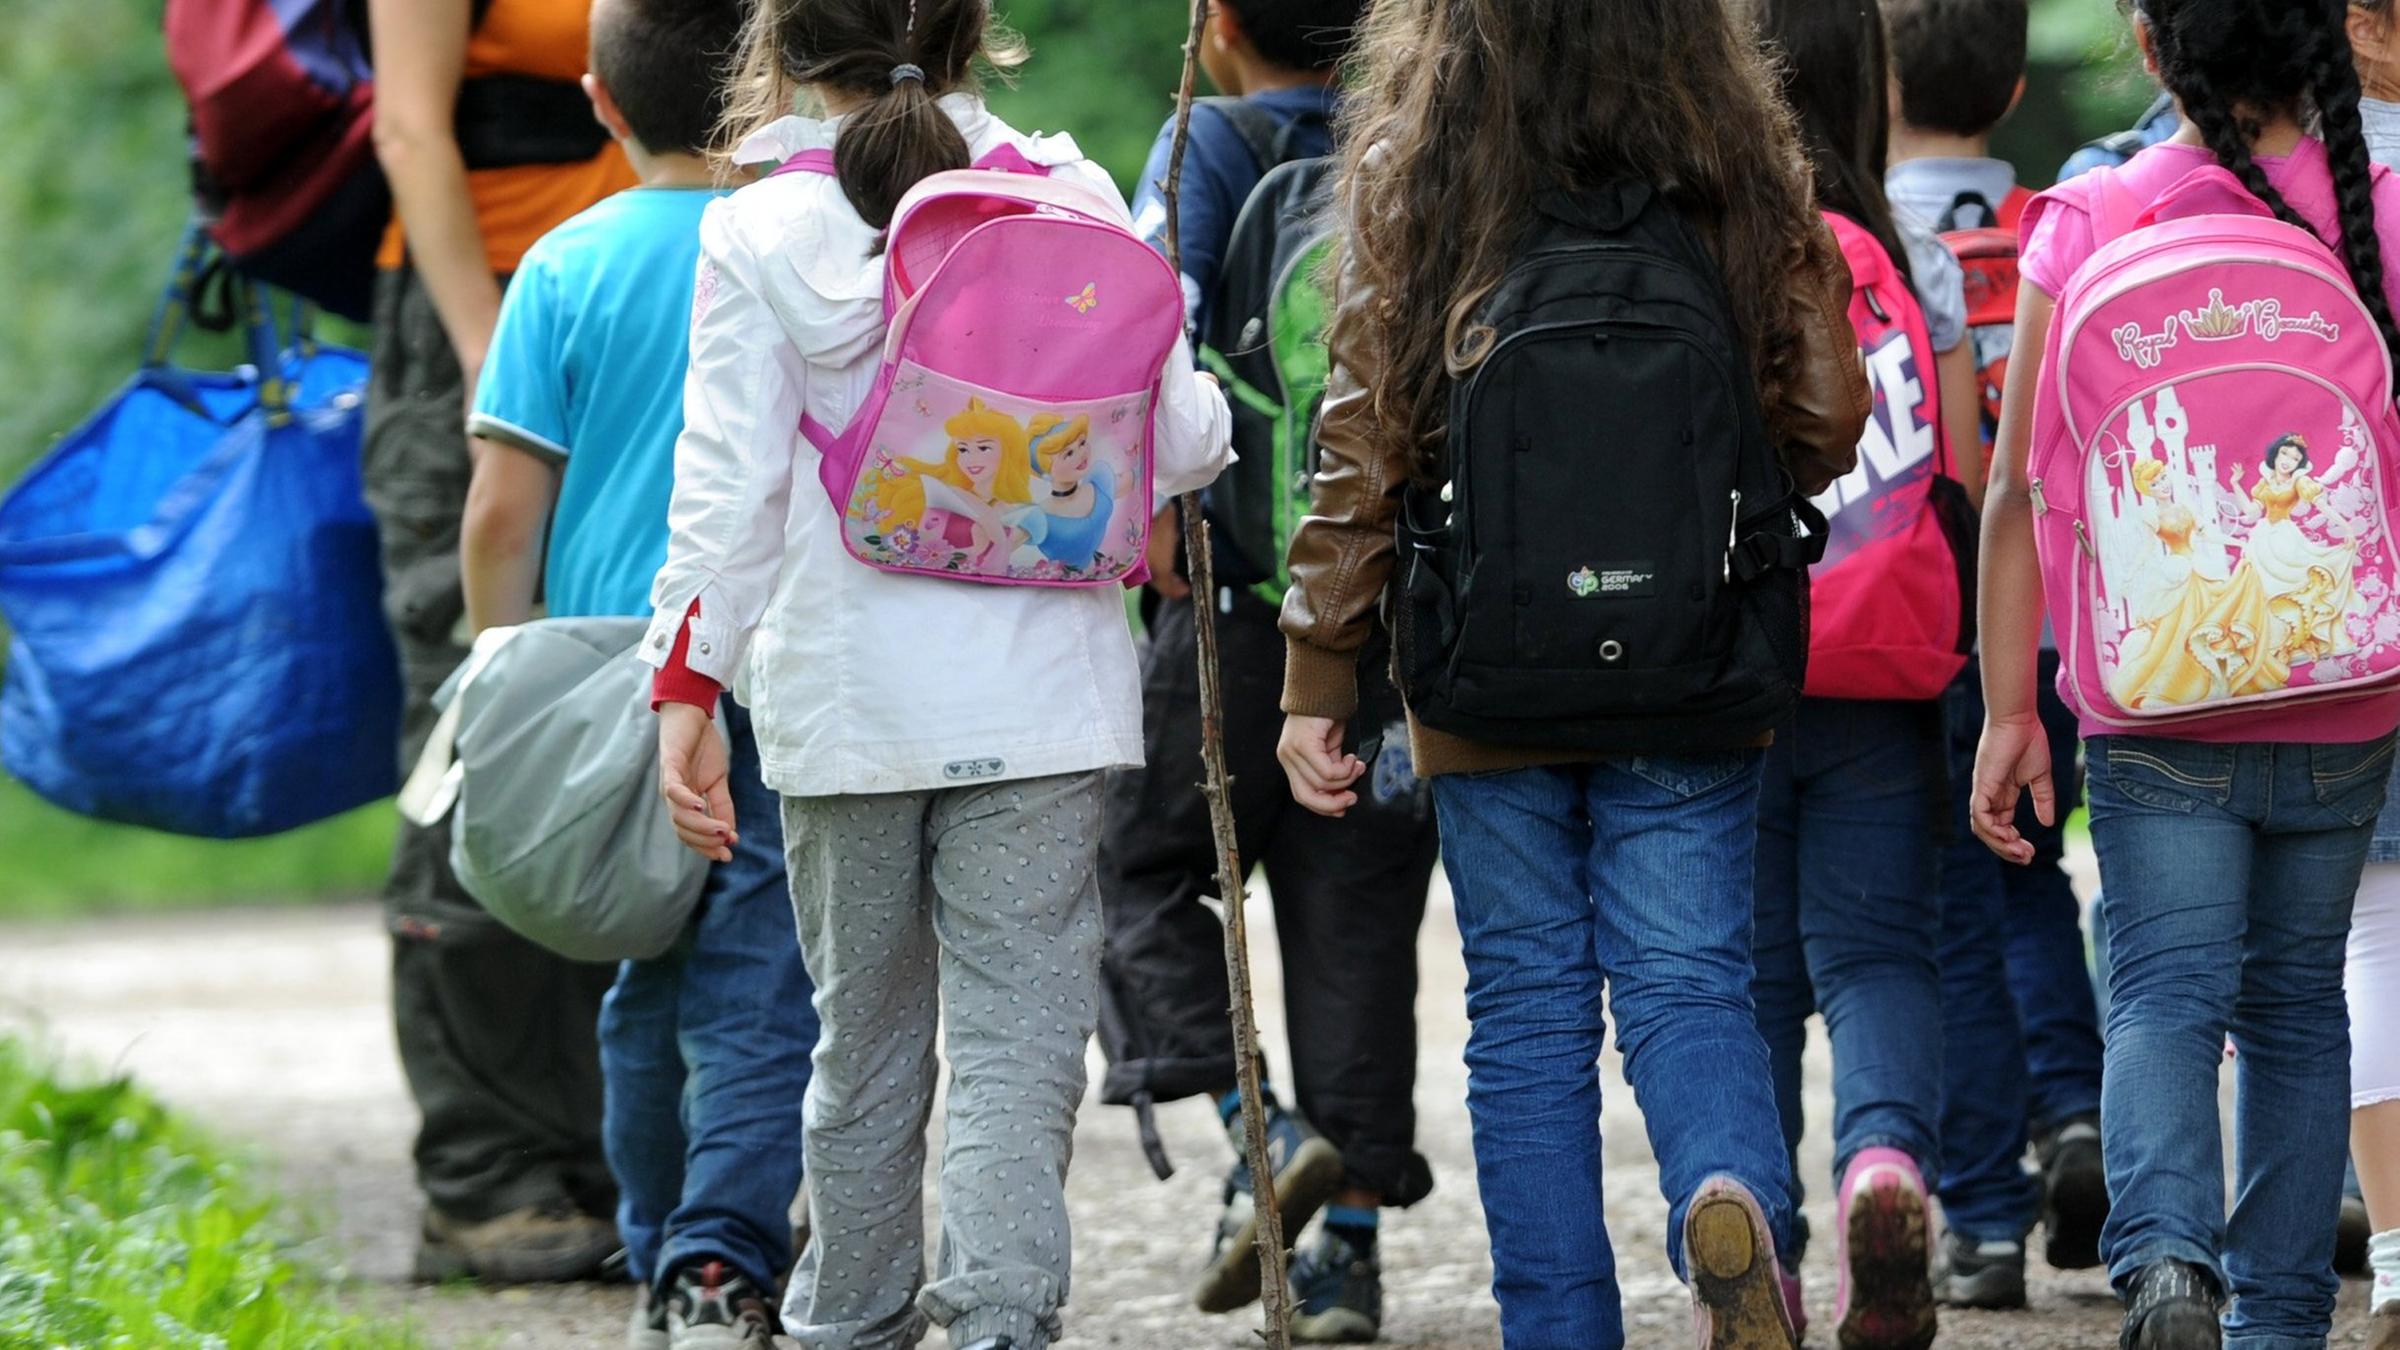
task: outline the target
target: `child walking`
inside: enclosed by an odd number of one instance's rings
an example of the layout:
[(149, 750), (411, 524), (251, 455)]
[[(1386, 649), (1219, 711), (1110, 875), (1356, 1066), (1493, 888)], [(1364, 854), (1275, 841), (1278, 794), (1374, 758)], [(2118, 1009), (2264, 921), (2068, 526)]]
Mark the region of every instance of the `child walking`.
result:
[[(2351, 1084), (2341, 975), (2352, 908), (2388, 777), (2400, 696), (2386, 691), (2330, 701), (2293, 696), (2378, 661), (2389, 545), (2381, 521), (2394, 466), (2390, 408), (2288, 394), (2255, 372), (2216, 388), (2190, 375), (2145, 393), (2098, 429), (2067, 418), (2118, 355), (2075, 343), (2090, 307), (2087, 260), (2146, 213), (2270, 211), (2332, 252), (2319, 275), (2356, 291), (2316, 290), (2306, 309), (2344, 319), (2257, 370), (2299, 360), (2309, 382), (2369, 378), (2386, 399), (2395, 286), (2385, 260), (2400, 235), (2400, 188), (2372, 176), (2341, 0), (2141, 0), (2134, 13), (2137, 42), (2183, 118), (2171, 140), (2038, 197), (2027, 213), (2015, 350), (2044, 356), (2011, 369), (1982, 558), (1987, 723), (1976, 768), (1975, 830), (2012, 862), (2034, 856), (2013, 815), (2027, 789), (2045, 823), (2064, 811), (2035, 709), (2036, 642), (2047, 611), (2071, 654), (2061, 687), (2082, 718), (2111, 970), (2102, 1126), (2111, 1202), (2102, 1253), (2127, 1304), (2124, 1343), (2135, 1350), (2323, 1345), (2335, 1302), (2332, 1248)], [(2215, 1090), (2228, 1031), (2237, 1050), (2236, 1202), (2227, 1216)], [(2243, 336), (2199, 294), (2189, 315), (2166, 317), (2201, 346)], [(2222, 288), (2236, 302), (2270, 270), (2227, 245)], [(2086, 610), (2120, 605), (2141, 624), (2098, 646)], [(2063, 565), (2080, 554), (2072, 526), (2107, 559), (2086, 587)], [(2102, 431), (2096, 476), (2125, 506), (2112, 517), (2083, 477)], [(2155, 383), (2199, 358), (2149, 345)], [(2245, 631), (2246, 657), (2214, 635)]]
[[(754, 7), (727, 121), (736, 165), (771, 166), (830, 150), (832, 173), (782, 173), (738, 190), (706, 212), (668, 557), (653, 590), (664, 793), (686, 842), (721, 858), (744, 838), (725, 801), (726, 764), (706, 720), (716, 687), (738, 681), (754, 710), (763, 781), (781, 795), (794, 907), (823, 1030), (808, 1091), (806, 1151), (813, 1236), (784, 1301), (785, 1334), (823, 1350), (915, 1345), (931, 1321), (964, 1350), (1041, 1350), (1058, 1337), (1071, 1255), (1064, 1179), (1096, 1014), (1101, 931), (1096, 876), (1103, 771), (1141, 760), (1140, 694), (1134, 648), (1117, 589), (988, 586), (877, 570), (854, 559), (817, 481), (821, 457), (800, 424), (846, 427), (875, 385), (884, 336), (885, 230), (912, 184), (1003, 150), (1125, 210), (1113, 184), (1068, 138), (1025, 136), (991, 115), (975, 92), (976, 62), (1014, 63), (1015, 49), (989, 31), (985, 0), (770, 0)], [(1152, 422), (1159, 494), (1205, 486), (1228, 456), (1228, 411), (1180, 340), (1165, 361)], [(927, 517), (937, 496), (968, 526), (984, 483), (1032, 491), (1034, 438), (1004, 412), (961, 398), (950, 455), (920, 479)], [(943, 1239), (927, 1283), (920, 1193), (941, 1026), (952, 1071), (942, 1172)], [(1111, 313), (1101, 293), (1042, 299), (1028, 323)], [(828, 118), (785, 115), (798, 96), (822, 105)]]
[[(1342, 745), (1359, 703), (1359, 661), (1380, 606), (1399, 605), (1403, 672), (1456, 668), (1481, 632), (1475, 675), (1496, 690), (1540, 688), (1576, 714), (1549, 719), (1503, 694), (1466, 712), (1466, 682), (1406, 678), (1414, 765), (1432, 780), (1469, 974), (1469, 1105), (1504, 1341), (1513, 1350), (1589, 1350), (1626, 1343), (1603, 1204), (1598, 1073), (1605, 994), (1663, 1173), (1671, 1262), (1691, 1281), (1700, 1347), (1795, 1345), (1773, 1261), (1793, 1212), (1764, 1045), (1749, 1011), (1751, 898), (1762, 736), (1794, 691), (1788, 672), (1754, 723), (1717, 722), (1688, 705), (1612, 703), (1620, 679), (1666, 694), (1678, 673), (1611, 668), (1665, 656), (1679, 616), (1617, 631), (1611, 615), (1658, 615), (1686, 593), (1769, 607), (1801, 584), (1786, 527), (1812, 494), (1848, 470), (1867, 408), (1838, 250), (1812, 211), (1803, 161), (1763, 60), (1722, 6), (1667, 0), (1379, 0), (1362, 36), (1362, 81), (1346, 107), (1338, 201), (1346, 230), (1313, 508), (1291, 544), (1282, 760), (1299, 803), (1331, 816), (1357, 808), (1366, 767)], [(1501, 291), (1671, 285), (1642, 314), (1665, 323), (1710, 316), (1704, 359), (1611, 327), (1612, 298), (1578, 326), (1561, 310), (1483, 309)], [(1709, 524), (1685, 511), (1696, 455), (1718, 465), (1750, 441), (1777, 488), (1703, 494)], [(1479, 610), (1436, 625), (1450, 562), (1471, 543), (1489, 549)], [(1612, 498), (1661, 522), (1650, 562), (1628, 562), (1627, 520), (1591, 525)], [(1750, 629), (1765, 640), (1726, 666), (1801, 642), (1797, 614)], [(1645, 251), (1639, 280), (1600, 270), (1611, 248)], [(1511, 478), (1545, 485), (1469, 506)], [(1498, 420), (1462, 426), (1452, 396)], [(1752, 563), (1725, 557), (1729, 523)], [(1529, 650), (1568, 631), (1547, 663)]]
[[(2021, 809), (2017, 824), (2036, 840), (2038, 859), (2026, 869), (2003, 866), (1973, 835), (1967, 821), (1967, 785), (1983, 721), (1980, 671), (1972, 661), (1942, 700), (1953, 788), (1952, 835), (1942, 850), (1941, 970), (1944, 1038), (1940, 1198), (1945, 1229), (1936, 1292), (1943, 1304), (2008, 1309), (2025, 1306), (2025, 1240), (2038, 1211), (2048, 1226), (2047, 1257), (2060, 1270), (2095, 1266), (2106, 1205), (2097, 1131), (2101, 1071), (2098, 1023), (2077, 898), (2064, 869), (2064, 835)], [(2032, 193), (2019, 185), (2014, 167), (1991, 154), (1992, 131), (2013, 109), (2023, 88), (2029, 19), (2024, 0), (1882, 0), (1891, 42), (1893, 127), (1885, 188), (1897, 213), (1936, 226), (1976, 279), (1969, 334), (1978, 375), (1983, 435), (1973, 453), (1988, 457), (2013, 338), (2018, 221)], [(2070, 775), (2079, 749), (2074, 715), (2054, 693), (2045, 690), (2039, 706), (2054, 758)], [(2021, 1166), (2031, 1132), (2043, 1168), (2038, 1183)], [(2054, 678), (2059, 656), (2046, 633), (2041, 660), (2046, 678)], [(2079, 799), (2080, 783), (2069, 781), (2065, 797)]]
[[(650, 584), (664, 555), (701, 215), (719, 194), (705, 153), (724, 104), (722, 69), (744, 22), (737, 0), (596, 0), (588, 88), (597, 115), (621, 144), (642, 182), (559, 226), (529, 250), (503, 303), (470, 425), (480, 444), (463, 526), (462, 564), (469, 618), (478, 630), (531, 618), (538, 586), (551, 615), (647, 615)], [(800, 1104), (818, 1028), (807, 974), (791, 936), (776, 798), (761, 784), (749, 712), (729, 701), (722, 716), (733, 768), (726, 785), (740, 842), (712, 869), (686, 934), (662, 957), (625, 962), (599, 1013), (604, 1142), (620, 1191), (618, 1226), (640, 1295), (629, 1331), (630, 1350), (769, 1344), (776, 1300), (792, 1261), (789, 1209), (801, 1178)]]
[[(1973, 361), (1959, 267), (1938, 238), (1892, 211), (1884, 189), (1889, 121), (1884, 21), (1875, 0), (1761, 0), (1758, 16), (1797, 117), (1819, 202), (1850, 246), (1853, 306), (1876, 400), (1856, 470), (1819, 499), (1834, 540), (1814, 579), (1808, 695), (1767, 752), (1757, 876), (1756, 1014), (1774, 1067), (1783, 1136), (1794, 1157), (1805, 1129), (1800, 1082), (1808, 1016), (1821, 1011), (1832, 1048), (1837, 1337), (1846, 1350), (1922, 1350), (1937, 1329), (1930, 1277), (1930, 1178), (1937, 1174), (1941, 1092), (1938, 840), (1947, 805), (1940, 697), (1962, 668), (1968, 642), (1955, 577), (1972, 548), (1972, 500), (1981, 476)], [(1944, 577), (1948, 590), (1925, 592), (1926, 576)], [(1785, 1253), (1795, 1272), (1803, 1254), (1797, 1243)]]

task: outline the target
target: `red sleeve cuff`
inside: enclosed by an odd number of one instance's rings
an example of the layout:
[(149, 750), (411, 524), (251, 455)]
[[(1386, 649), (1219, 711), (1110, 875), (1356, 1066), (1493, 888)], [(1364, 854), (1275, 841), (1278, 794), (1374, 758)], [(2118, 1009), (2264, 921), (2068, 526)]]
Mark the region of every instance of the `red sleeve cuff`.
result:
[(700, 616), (700, 603), (695, 599), (687, 612), (667, 661), (655, 674), (652, 687), (654, 712), (667, 703), (683, 703), (701, 708), (713, 719), (722, 687), (716, 680), (692, 670), (688, 663), (688, 650), (691, 639), (691, 620)]

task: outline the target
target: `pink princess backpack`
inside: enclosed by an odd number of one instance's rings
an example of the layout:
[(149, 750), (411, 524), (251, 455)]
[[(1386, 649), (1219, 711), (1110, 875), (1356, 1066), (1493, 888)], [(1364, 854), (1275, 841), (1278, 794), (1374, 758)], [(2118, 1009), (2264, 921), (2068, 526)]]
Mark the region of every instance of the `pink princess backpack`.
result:
[(1811, 572), (1809, 657), (1804, 692), (1813, 697), (1909, 700), (1937, 699), (1963, 668), (1973, 640), (1974, 519), (1939, 414), (1935, 361), (1922, 308), (1875, 235), (1837, 212), (1824, 213), (1849, 266), (1853, 287), (1849, 314), (1868, 372), (1874, 407), (1858, 449), (1858, 466), (1814, 500), (1829, 522), (1827, 553)]
[[(801, 430), (821, 453), (820, 479), (840, 519), (843, 545), (861, 563), (888, 571), (1002, 585), (1084, 587), (1140, 581), (1151, 516), (1153, 412), (1163, 368), (1184, 326), (1182, 288), (1164, 260), (1120, 223), (1112, 203), (1003, 147), (966, 170), (929, 175), (901, 199), (887, 236), (884, 306), (888, 327), (874, 386), (850, 423), (838, 433), (804, 415)], [(831, 151), (804, 151), (775, 172), (835, 174)]]
[(2388, 456), (2400, 445), (2389, 351), (2339, 257), (2311, 232), (2279, 221), (2224, 168), (2195, 169), (2146, 206), (2109, 169), (2096, 172), (2095, 251), (2066, 284), (2049, 334), (2040, 398), (2046, 407), (2029, 465), (2038, 550), (2069, 689), (2091, 723), (2144, 734), (2225, 725), (2258, 712), (2385, 691), (2400, 678), (2400, 610), (2395, 610)]

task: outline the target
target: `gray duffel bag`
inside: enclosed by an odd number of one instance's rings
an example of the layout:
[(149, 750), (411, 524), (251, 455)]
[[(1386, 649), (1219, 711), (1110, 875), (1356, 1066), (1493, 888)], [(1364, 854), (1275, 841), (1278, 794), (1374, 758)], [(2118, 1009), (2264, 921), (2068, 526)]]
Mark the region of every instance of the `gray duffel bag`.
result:
[(402, 811), (423, 825), (451, 815), (453, 869), (467, 892), (510, 929), (568, 958), (597, 961), (656, 957), (674, 945), (693, 913), (710, 864), (678, 841), (658, 792), (656, 719), (650, 707), (652, 671), (632, 654), (648, 624), (636, 618), (552, 618), (481, 634), (470, 657), (435, 696), (443, 716), (401, 796)]

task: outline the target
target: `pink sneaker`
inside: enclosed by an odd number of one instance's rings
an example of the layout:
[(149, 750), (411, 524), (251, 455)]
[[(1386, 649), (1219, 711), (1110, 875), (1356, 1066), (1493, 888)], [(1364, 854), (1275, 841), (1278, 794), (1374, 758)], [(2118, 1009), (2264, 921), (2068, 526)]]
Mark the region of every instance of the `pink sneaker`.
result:
[(1746, 1187), (1728, 1178), (1718, 1176), (1704, 1183), (1687, 1211), (1683, 1226), (1684, 1255), (1693, 1301), (1697, 1350), (1795, 1350), (1800, 1341), (1790, 1321), (1778, 1278), (1780, 1274), (1773, 1240), (1760, 1207)]
[(1843, 1178), (1837, 1204), (1837, 1339), (1843, 1350), (1925, 1350), (1936, 1336), (1937, 1316), (1929, 1275), (1930, 1216), (1925, 1185), (1917, 1165), (1900, 1150), (1876, 1147), (1863, 1150), (1853, 1158)]
[(1780, 1291), (1788, 1319), (1793, 1327), (1795, 1336), (1804, 1341), (1808, 1326), (1804, 1285), (1800, 1277), (1788, 1269), (1779, 1265), (1778, 1276)]

